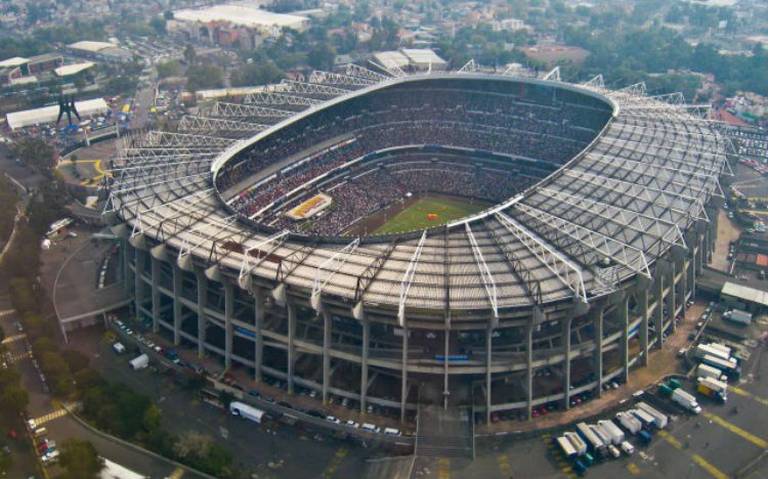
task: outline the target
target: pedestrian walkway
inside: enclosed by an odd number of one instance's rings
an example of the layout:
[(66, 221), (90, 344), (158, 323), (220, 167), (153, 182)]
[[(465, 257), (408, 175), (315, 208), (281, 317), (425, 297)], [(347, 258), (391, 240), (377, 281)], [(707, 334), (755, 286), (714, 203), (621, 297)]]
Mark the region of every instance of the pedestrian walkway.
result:
[(10, 363), (14, 364), (31, 357), (31, 352), (22, 352), (18, 353), (8, 353), (6, 357), (9, 359)]
[(75, 409), (79, 407), (80, 403), (74, 403), (70, 404), (63, 408), (55, 410), (51, 412), (36, 418), (34, 418), (35, 423), (38, 427), (44, 424), (54, 420), (65, 416), (69, 414), (69, 410)]

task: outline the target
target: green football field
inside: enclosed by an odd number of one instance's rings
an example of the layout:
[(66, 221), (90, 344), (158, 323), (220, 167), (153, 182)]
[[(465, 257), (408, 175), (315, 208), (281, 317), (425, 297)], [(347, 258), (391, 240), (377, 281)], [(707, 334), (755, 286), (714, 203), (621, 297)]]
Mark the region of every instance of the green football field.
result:
[[(374, 234), (386, 234), (411, 231), (440, 225), (478, 212), (488, 207), (488, 203), (477, 201), (472, 202), (468, 200), (434, 197), (425, 197), (415, 201), (412, 205), (399, 212), (376, 230)], [(433, 219), (429, 219), (430, 214), (438, 215)]]

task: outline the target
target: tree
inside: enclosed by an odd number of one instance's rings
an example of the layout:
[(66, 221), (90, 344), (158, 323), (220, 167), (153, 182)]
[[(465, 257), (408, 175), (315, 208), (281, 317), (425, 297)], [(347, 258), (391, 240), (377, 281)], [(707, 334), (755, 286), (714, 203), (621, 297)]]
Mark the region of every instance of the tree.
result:
[(101, 471), (104, 467), (104, 460), (98, 456), (97, 452), (92, 443), (83, 440), (75, 439), (68, 439), (63, 442), (59, 459), (59, 463), (65, 472), (60, 477), (63, 479), (97, 479)]
[(4, 411), (11, 412), (14, 414), (18, 414), (24, 411), (28, 405), (29, 397), (26, 390), (22, 389), (20, 385), (16, 384), (17, 385), (5, 385), (0, 395), (0, 405)]
[(185, 48), (183, 54), (185, 60), (188, 65), (193, 65), (196, 61), (197, 58), (195, 49), (191, 44), (187, 44)]
[(223, 86), (223, 71), (219, 68), (213, 65), (194, 64), (187, 71), (187, 88), (191, 91), (196, 91), (204, 89), (218, 88)]
[(164, 16), (156, 16), (151, 19), (149, 23), (150, 27), (154, 30), (157, 35), (164, 35), (166, 32), (166, 20)]
[(324, 42), (315, 46), (309, 51), (307, 59), (308, 64), (313, 68), (319, 70), (329, 70), (333, 67), (336, 54), (335, 50), (329, 43)]
[(143, 416), (142, 425), (145, 431), (151, 433), (156, 430), (159, 429), (161, 420), (162, 414), (159, 408), (155, 405), (151, 404), (145, 411)]
[(264, 61), (245, 65), (233, 72), (231, 80), (234, 86), (244, 86), (268, 84), (279, 82), (285, 76), (284, 72), (271, 61)]
[(159, 78), (165, 78), (173, 76), (177, 76), (181, 74), (182, 68), (180, 62), (177, 60), (172, 60), (165, 62), (157, 64), (157, 70)]

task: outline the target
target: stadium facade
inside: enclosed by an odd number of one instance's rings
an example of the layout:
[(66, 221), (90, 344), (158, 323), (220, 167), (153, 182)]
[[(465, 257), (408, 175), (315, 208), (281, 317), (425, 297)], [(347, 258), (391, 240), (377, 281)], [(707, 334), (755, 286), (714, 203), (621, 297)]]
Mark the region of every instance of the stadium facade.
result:
[[(600, 395), (606, 383), (625, 380), (633, 368), (647, 366), (650, 348), (661, 346), (695, 293), (697, 276), (713, 251), (720, 174), (726, 172), (728, 138), (710, 122), (688, 109), (679, 95), (647, 96), (641, 83), (618, 91), (605, 88), (601, 76), (583, 84), (472, 71), (390, 76), (351, 65), (344, 74), (315, 72), (307, 83), (285, 81), (238, 104), (220, 102), (182, 120), (177, 133), (157, 132), (126, 139), (116, 160), (107, 211), (122, 242), (123, 271), (134, 296), (136, 313), (175, 343), (197, 348), (199, 354), (220, 358), (226, 368), (245, 368), (255, 381), (280, 380), (291, 393), (300, 387), (314, 390), (325, 402), (332, 396), (355, 401), (363, 412), (372, 404), (408, 420), (421, 402), (472, 405), (479, 416), (510, 412), (529, 418), (535, 407), (555, 402), (568, 408), (579, 394)], [(282, 214), (321, 190), (343, 206), (351, 195), (337, 193), (350, 182), (368, 189), (383, 182), (364, 182), (373, 174), (387, 175), (399, 185), (447, 167), (456, 178), (472, 176), (473, 196), (489, 189), (478, 177), (507, 178), (510, 195), (477, 215), (425, 230), (385, 236), (347, 234), (349, 230), (317, 227), (343, 207), (296, 225)], [(358, 148), (308, 169), (305, 164), (353, 141)], [(348, 202), (357, 214), (375, 209), (364, 198)], [(368, 196), (387, 197), (387, 191), (370, 190)], [(450, 188), (464, 188), (469, 182), (456, 180)], [(281, 195), (262, 196), (275, 188)]]

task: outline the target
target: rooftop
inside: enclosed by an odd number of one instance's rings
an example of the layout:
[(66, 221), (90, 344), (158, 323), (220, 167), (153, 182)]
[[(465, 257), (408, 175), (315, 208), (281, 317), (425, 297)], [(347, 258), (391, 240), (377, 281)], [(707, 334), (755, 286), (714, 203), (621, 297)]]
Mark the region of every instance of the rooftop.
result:
[(174, 11), (174, 20), (208, 23), (214, 21), (221, 21), (248, 27), (257, 27), (270, 26), (298, 28), (308, 21), (308, 17), (275, 13), (257, 8), (240, 5), (226, 4), (196, 9), (185, 9)]
[(96, 53), (108, 48), (113, 48), (117, 45), (108, 42), (94, 41), (78, 41), (67, 46), (71, 49), (73, 49), (95, 53)]
[(721, 294), (764, 306), (768, 306), (768, 291), (759, 290), (757, 289), (731, 282), (726, 282), (722, 289)]
[(25, 64), (30, 60), (22, 57), (13, 57), (5, 60), (0, 61), (0, 68), (21, 66), (19, 65)]
[(71, 64), (62, 66), (55, 69), (54, 71), (56, 75), (62, 77), (76, 74), (91, 68), (95, 65), (93, 62), (83, 62), (81, 63)]

